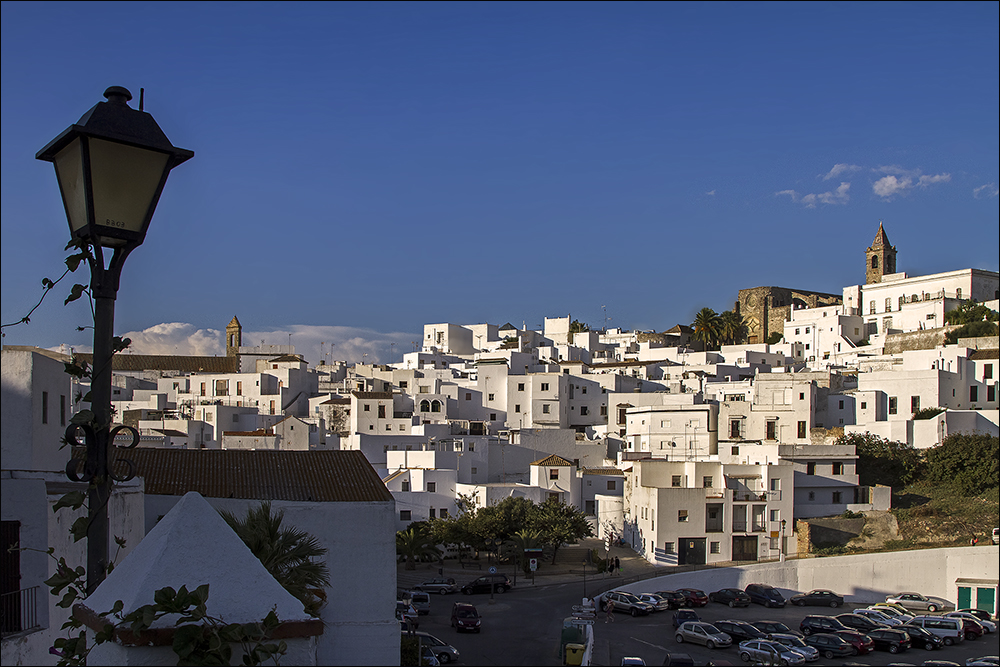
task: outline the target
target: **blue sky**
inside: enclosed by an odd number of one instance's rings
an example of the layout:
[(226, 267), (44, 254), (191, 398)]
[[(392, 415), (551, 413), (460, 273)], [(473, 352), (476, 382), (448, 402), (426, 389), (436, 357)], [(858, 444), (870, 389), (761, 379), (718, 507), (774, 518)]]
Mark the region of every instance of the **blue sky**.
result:
[[(135, 352), (222, 352), (222, 330), (234, 314), (244, 324), (244, 343), (293, 344), (316, 363), (321, 340), (337, 359), (394, 361), (419, 338), (423, 324), (439, 322), (541, 325), (544, 317), (566, 316), (601, 327), (606, 309), (611, 326), (661, 330), (690, 321), (699, 308), (729, 309), (740, 288), (773, 285), (835, 292), (864, 280), (864, 255), (881, 219), (898, 251), (898, 269), (914, 275), (964, 268), (998, 269), (998, 92), (998, 2), (985, 3), (206, 3), (2, 3), (2, 34), (2, 322), (18, 321), (38, 299), (41, 279), (60, 274), (68, 231), (52, 168), (33, 154), (99, 100), (109, 85), (145, 90), (145, 106), (175, 144), (196, 153), (169, 178), (145, 243), (128, 258), (117, 303), (116, 332), (133, 337)], [(89, 346), (86, 304), (62, 305), (62, 285), (25, 325), (6, 329), (5, 344)]]

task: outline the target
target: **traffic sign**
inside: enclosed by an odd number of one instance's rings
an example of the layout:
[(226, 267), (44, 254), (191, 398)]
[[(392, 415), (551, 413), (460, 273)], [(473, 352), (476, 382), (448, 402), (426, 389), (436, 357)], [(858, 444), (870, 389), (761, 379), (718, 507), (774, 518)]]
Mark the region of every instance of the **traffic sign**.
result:
[(536, 571), (538, 562), (537, 558), (530, 558), (529, 561), (529, 566), (531, 571)]
[(497, 573), (497, 569), (496, 566), (491, 566), (489, 569), (489, 573), (491, 574), (495, 574)]
[(590, 619), (574, 618), (572, 623), (579, 625), (594, 625), (594, 619)]

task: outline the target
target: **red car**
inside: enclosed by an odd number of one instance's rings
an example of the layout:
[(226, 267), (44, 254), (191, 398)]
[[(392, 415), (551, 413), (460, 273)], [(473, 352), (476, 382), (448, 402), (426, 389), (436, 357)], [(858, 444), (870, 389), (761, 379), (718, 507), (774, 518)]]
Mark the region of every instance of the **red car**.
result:
[(686, 605), (689, 607), (697, 606), (702, 607), (707, 605), (709, 600), (707, 595), (703, 590), (688, 588), (681, 588), (676, 591), (683, 594), (686, 600)]
[(866, 635), (853, 630), (840, 630), (833, 633), (850, 643), (854, 650), (854, 655), (863, 655), (874, 651), (874, 643), (872, 639)]

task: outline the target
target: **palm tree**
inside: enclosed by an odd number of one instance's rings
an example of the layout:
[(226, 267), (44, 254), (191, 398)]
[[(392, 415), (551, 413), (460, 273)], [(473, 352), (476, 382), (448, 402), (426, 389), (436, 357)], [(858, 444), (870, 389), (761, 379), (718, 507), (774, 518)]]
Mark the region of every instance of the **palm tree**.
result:
[(542, 535), (539, 530), (529, 529), (521, 529), (515, 533), (510, 539), (515, 556), (522, 561), (521, 564), (526, 576), (530, 571), (528, 559), (523, 558), (525, 549), (538, 548), (543, 544)]
[(743, 317), (739, 314), (731, 310), (726, 310), (719, 316), (720, 324), (719, 330), (720, 336), (726, 344), (736, 344), (744, 338), (746, 326)]
[(404, 531), (397, 531), (396, 536), (396, 546), (397, 554), (402, 555), (406, 558), (405, 569), (412, 570), (416, 569), (416, 561), (426, 556), (440, 557), (440, 553), (433, 541), (426, 533), (412, 527)]
[(325, 562), (314, 560), (323, 556), (327, 553), (316, 538), (304, 531), (291, 527), (281, 527), (284, 511), (272, 512), (270, 501), (262, 501), (258, 507), (249, 509), (245, 518), (239, 518), (227, 511), (220, 511), (220, 515), (230, 526), (275, 579), (290, 593), (303, 603), (307, 612), (317, 616), (325, 594), (322, 589), (330, 584), (329, 570)]
[(715, 347), (720, 336), (720, 317), (712, 308), (705, 307), (698, 312), (692, 325), (693, 332), (692, 337), (697, 340), (703, 343), (707, 350)]

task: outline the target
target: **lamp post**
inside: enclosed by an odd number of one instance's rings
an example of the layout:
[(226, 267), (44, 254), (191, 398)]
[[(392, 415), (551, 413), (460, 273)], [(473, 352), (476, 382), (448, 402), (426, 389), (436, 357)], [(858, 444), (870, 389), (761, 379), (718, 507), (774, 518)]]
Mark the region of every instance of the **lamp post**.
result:
[[(128, 462), (130, 474), (116, 477), (108, 453), (119, 430), (131, 431), (135, 446), (139, 435), (130, 427), (111, 428), (112, 357), (114, 353), (114, 306), (123, 265), (130, 252), (141, 245), (170, 170), (194, 156), (192, 151), (174, 147), (149, 114), (127, 106), (132, 94), (125, 88), (114, 86), (105, 91), (106, 102), (100, 102), (38, 152), (35, 158), (53, 163), (73, 239), (92, 248), (88, 260), (91, 270), (91, 293), (94, 299), (94, 344), (90, 402), (93, 419), (88, 425), (71, 425), (66, 432), (67, 440), (78, 445), (77, 432), (84, 432), (86, 443), (86, 461), (72, 460), (67, 464), (67, 475), (71, 480), (89, 482), (87, 588), (89, 594), (103, 581), (108, 565), (108, 505), (113, 480), (124, 481), (134, 476), (134, 466)], [(109, 261), (105, 262), (105, 250), (112, 252)], [(79, 463), (83, 463), (83, 475), (78, 474)]]
[(781, 542), (779, 546), (780, 548), (780, 560), (783, 562), (785, 559), (785, 553), (786, 549), (785, 540), (785, 534), (786, 520), (782, 519), (780, 523), (781, 525)]

